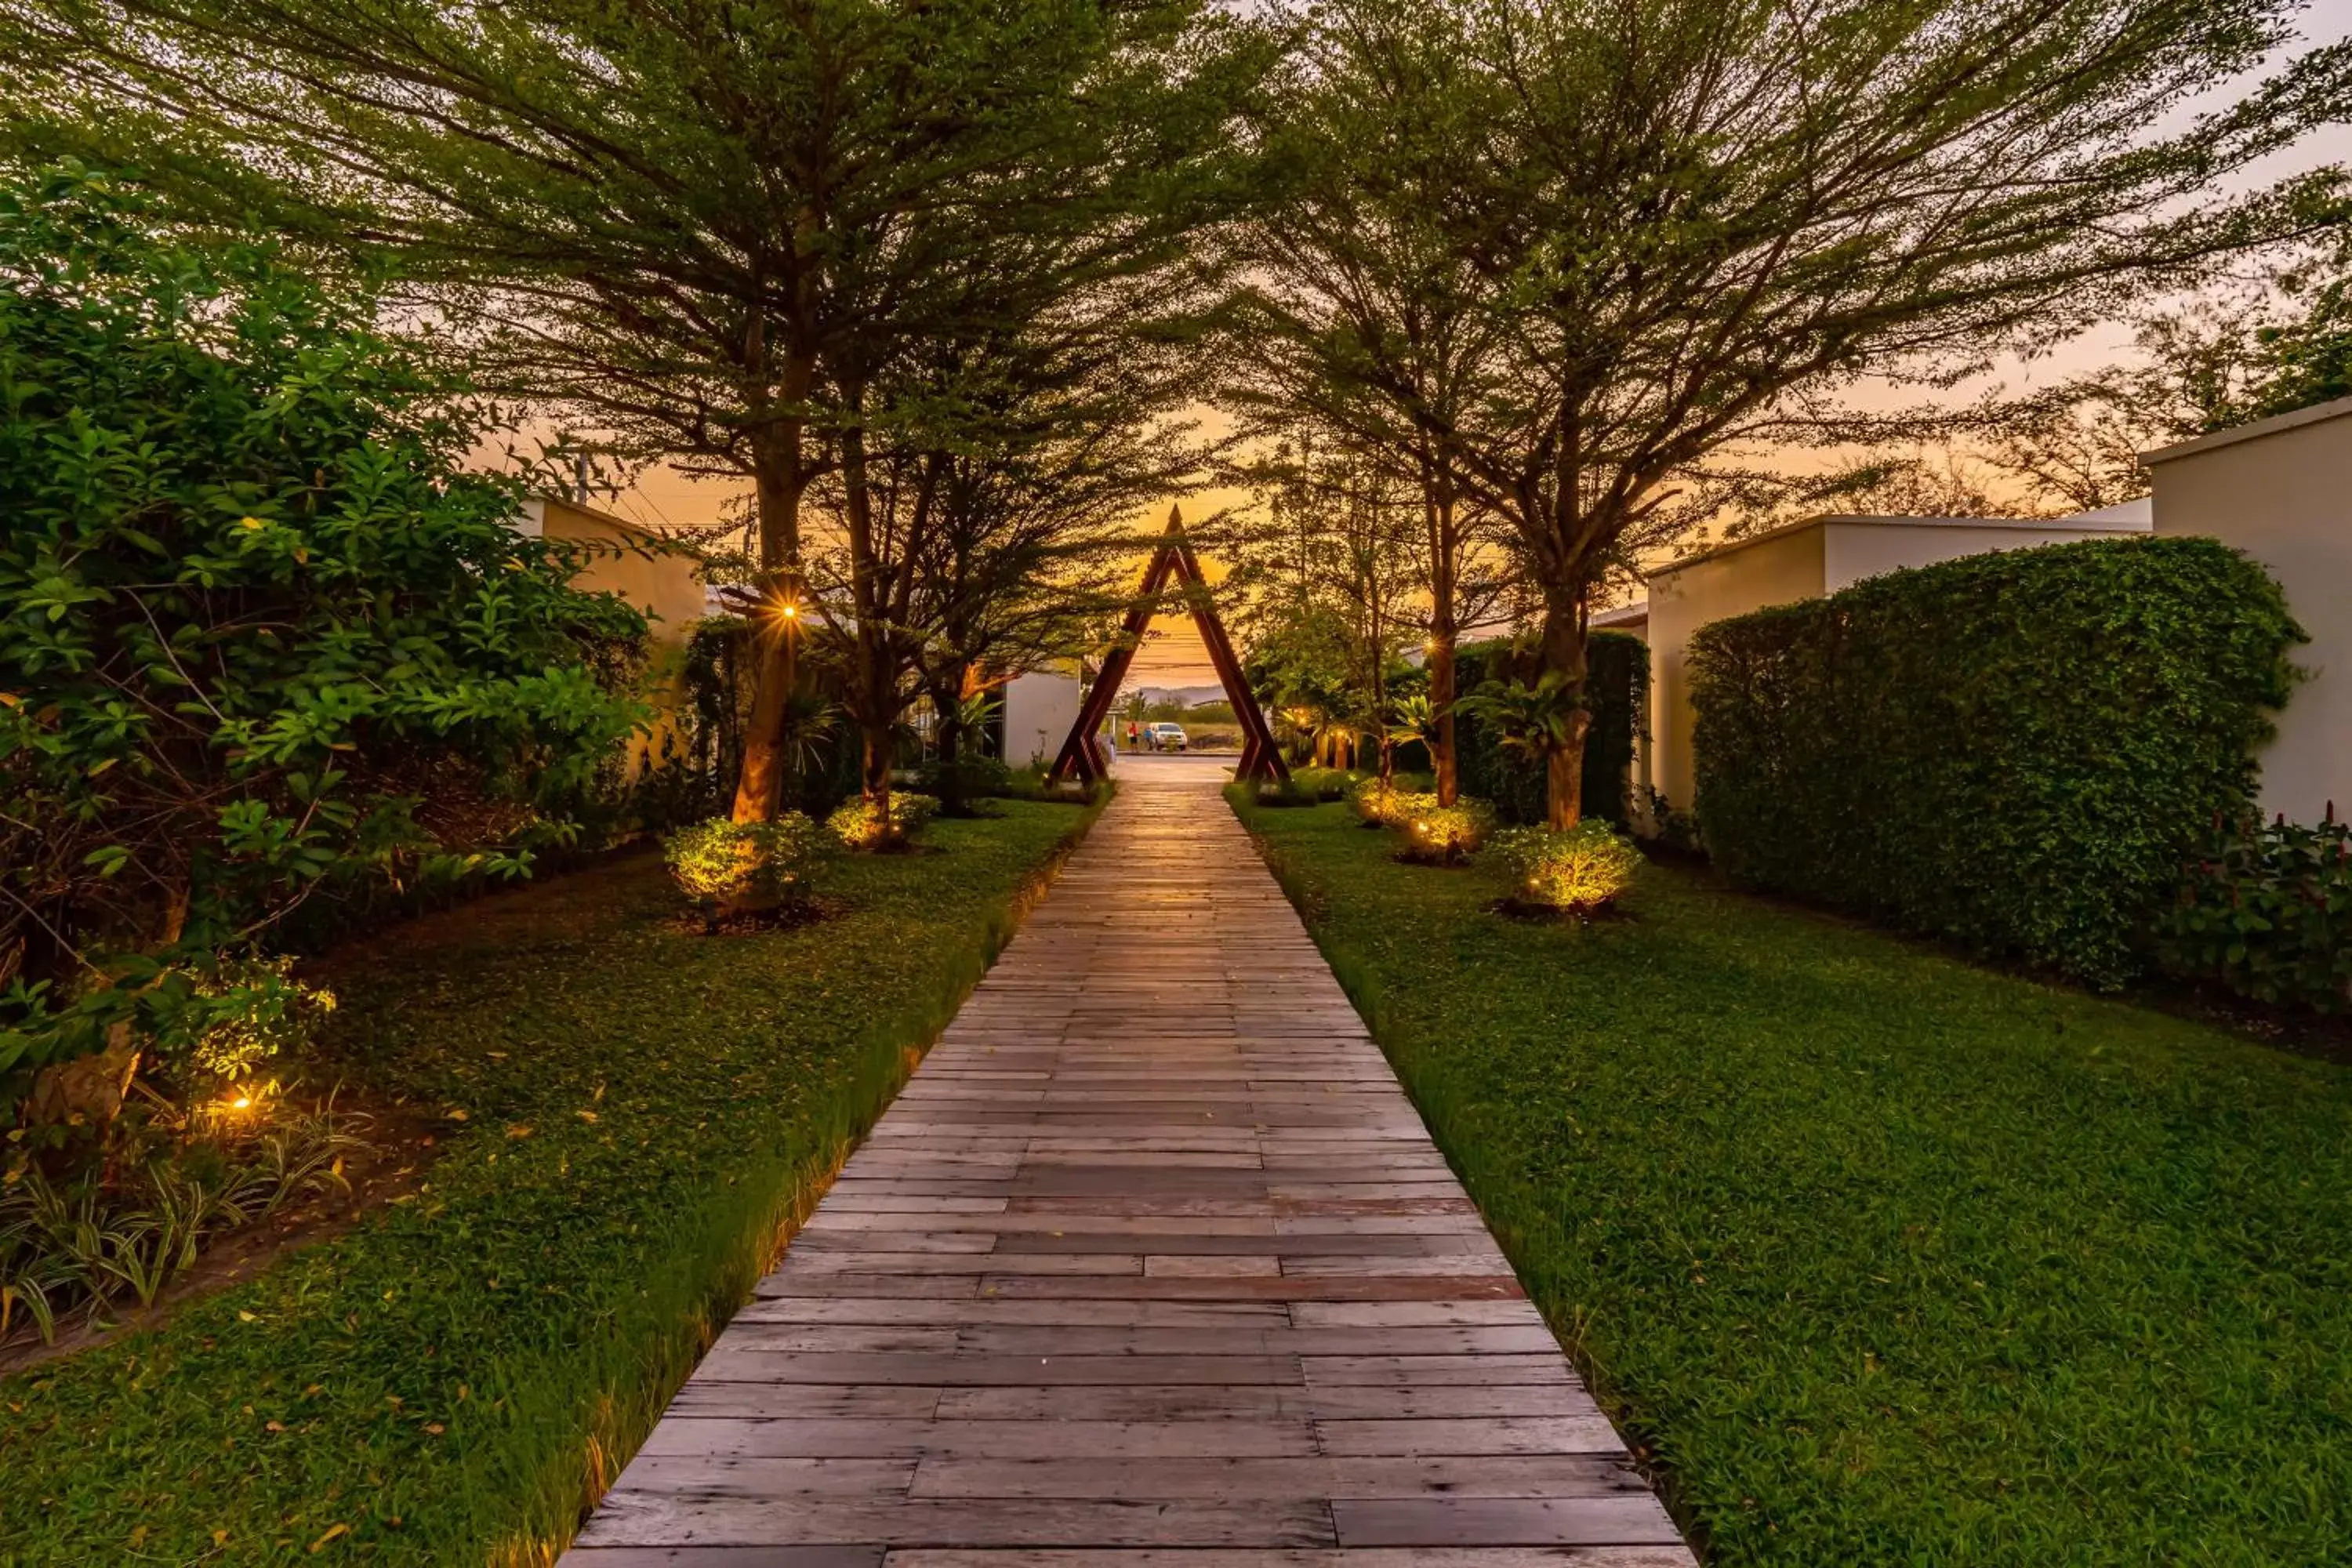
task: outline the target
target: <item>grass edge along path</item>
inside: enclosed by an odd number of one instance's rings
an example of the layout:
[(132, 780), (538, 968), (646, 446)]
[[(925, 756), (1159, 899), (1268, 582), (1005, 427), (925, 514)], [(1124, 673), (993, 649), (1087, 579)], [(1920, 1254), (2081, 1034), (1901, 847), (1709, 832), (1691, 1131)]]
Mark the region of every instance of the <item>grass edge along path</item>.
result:
[[(530, 904), (495, 900), (435, 919), (458, 934), (457, 958), (392, 945), (341, 985), (358, 1036), (350, 1064), (369, 1089), (445, 1108), (440, 1153), (417, 1200), (283, 1260), (254, 1279), (185, 1305), (163, 1327), (0, 1383), (0, 1563), (14, 1568), (97, 1561), (486, 1563), (519, 1568), (550, 1563), (1015, 930), (1101, 809), (1008, 801), (992, 819), (934, 823), (935, 852), (846, 861), (835, 878), (848, 907), (835, 919), (783, 933), (700, 938), (668, 929), (659, 863), (647, 857), (586, 889), (551, 935), (525, 926), (509, 968), (497, 921), (529, 918)], [(785, 1011), (742, 1023), (692, 1014), (736, 1005), (772, 971)], [(879, 974), (895, 987), (870, 1006), (860, 985)], [(515, 897), (561, 896), (564, 879)], [(689, 1019), (671, 1037), (646, 1019)], [(706, 1037), (709, 1063), (686, 1058)]]
[(1360, 830), (1340, 808), (1234, 804), (1536, 1300), (1709, 1561), (1727, 1565), (2117, 1566), (2158, 1562), (2242, 1568), (2352, 1559), (2352, 1071), (2279, 1052), (2175, 1016), (1981, 969), (1920, 944), (1722, 889), (1682, 868), (1646, 867), (1625, 917), (1580, 930), (1506, 921), (1485, 910), (1499, 888), (1484, 874), (1398, 865), (1390, 836)]

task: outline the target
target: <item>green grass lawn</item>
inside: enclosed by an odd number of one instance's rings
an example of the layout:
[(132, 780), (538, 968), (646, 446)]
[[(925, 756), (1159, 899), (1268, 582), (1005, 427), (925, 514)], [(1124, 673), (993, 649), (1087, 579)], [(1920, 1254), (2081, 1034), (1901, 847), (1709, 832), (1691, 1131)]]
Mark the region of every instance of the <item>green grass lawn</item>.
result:
[(1484, 874), (1405, 867), (1340, 808), (1242, 810), (1528, 1283), (1716, 1563), (1748, 1565), (2277, 1565), (2352, 1562), (2352, 1074), (2146, 1010), (1983, 971), (1918, 946), (1716, 889), (1695, 872), (1648, 867), (1623, 918), (1581, 930), (1511, 922), (1482, 910), (1498, 890)]
[(10, 1565), (350, 1560), (461, 1565), (545, 1562), (568, 1538), (586, 1498), (625, 1461), (709, 1335), (744, 1296), (780, 1234), (880, 1107), (1008, 932), (1017, 897), (1087, 815), (1066, 805), (1002, 803), (993, 820), (936, 822), (926, 835), (943, 853), (844, 859), (824, 884), (849, 905), (837, 918), (796, 931), (704, 939), (673, 925), (677, 902), (656, 858), (639, 857), (420, 923), (335, 960), (338, 1067), (373, 1096), (403, 1098), (438, 1118), (436, 1158), (419, 1194), (340, 1237), (287, 1258), (254, 1281), (186, 1305), (163, 1330), (0, 1381), (0, 1562)]

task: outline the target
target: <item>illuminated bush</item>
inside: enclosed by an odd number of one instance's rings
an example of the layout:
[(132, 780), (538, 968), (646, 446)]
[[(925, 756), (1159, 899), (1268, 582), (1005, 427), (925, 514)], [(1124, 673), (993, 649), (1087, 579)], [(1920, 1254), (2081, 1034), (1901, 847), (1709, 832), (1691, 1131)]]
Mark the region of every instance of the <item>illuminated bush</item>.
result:
[(1538, 826), (1506, 829), (1494, 837), (1495, 855), (1514, 878), (1514, 894), (1519, 900), (1585, 914), (1610, 904), (1630, 886), (1642, 858), (1638, 849), (1602, 819), (1588, 818), (1565, 830)]
[(895, 792), (887, 797), (887, 821), (863, 797), (853, 799), (835, 811), (828, 820), (828, 827), (845, 844), (853, 849), (869, 849), (904, 842), (915, 836), (939, 809), (938, 798), (919, 793)]
[(1478, 850), (1495, 828), (1495, 815), (1488, 804), (1465, 796), (1451, 806), (1439, 805), (1435, 794), (1419, 793), (1396, 795), (1396, 814), (1391, 823), (1407, 837), (1407, 858), (1419, 861), (1448, 865), (1460, 864)]
[(334, 1009), (335, 998), (331, 991), (304, 984), (291, 978), (292, 959), (228, 961), (195, 984), (193, 1012), (205, 1016), (202, 1027), (194, 1035), (190, 1063), (203, 1073), (235, 1081), (249, 1077), (265, 1060), (294, 1049), (308, 1038), (318, 1017)]
[(1406, 797), (1390, 783), (1376, 776), (1362, 780), (1348, 793), (1349, 803), (1359, 817), (1370, 826), (1391, 826), (1399, 825), (1399, 803)]
[(705, 909), (733, 912), (773, 910), (805, 894), (823, 843), (817, 826), (803, 814), (790, 811), (771, 823), (738, 823), (716, 817), (674, 832), (665, 842), (665, 859), (682, 892)]

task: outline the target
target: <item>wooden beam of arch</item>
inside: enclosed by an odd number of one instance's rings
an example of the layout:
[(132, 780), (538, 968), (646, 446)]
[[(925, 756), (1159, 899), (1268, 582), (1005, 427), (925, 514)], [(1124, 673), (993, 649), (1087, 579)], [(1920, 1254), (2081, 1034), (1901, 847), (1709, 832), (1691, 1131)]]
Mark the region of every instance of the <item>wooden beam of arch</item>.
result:
[(1151, 558), (1123, 623), (1121, 639), (1106, 657), (1047, 778), (1052, 784), (1073, 777), (1090, 784), (1106, 775), (1109, 766), (1096, 733), (1108, 715), (1148, 626), (1153, 603), (1173, 579), (1179, 587), (1243, 731), (1243, 749), (1235, 777), (1288, 782), (1289, 773), (1266, 720), (1248, 686), (1182, 525), (1180, 509), (1171, 508), (1167, 531)]

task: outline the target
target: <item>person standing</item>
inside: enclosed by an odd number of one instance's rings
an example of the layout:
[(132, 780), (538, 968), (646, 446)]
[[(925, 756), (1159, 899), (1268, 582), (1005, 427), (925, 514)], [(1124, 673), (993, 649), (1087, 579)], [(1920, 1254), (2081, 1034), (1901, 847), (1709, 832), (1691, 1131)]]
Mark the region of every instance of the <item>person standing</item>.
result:
[(1128, 749), (1130, 752), (1139, 752), (1139, 726), (1136, 721), (1130, 720), (1127, 729)]

